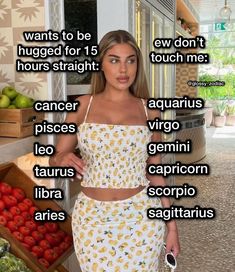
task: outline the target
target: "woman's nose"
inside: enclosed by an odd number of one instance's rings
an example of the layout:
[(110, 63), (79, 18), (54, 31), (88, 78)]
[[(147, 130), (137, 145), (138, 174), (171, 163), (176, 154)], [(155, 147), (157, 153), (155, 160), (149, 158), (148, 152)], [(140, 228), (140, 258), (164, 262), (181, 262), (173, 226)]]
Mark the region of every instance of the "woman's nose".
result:
[(126, 63), (124, 62), (122, 63), (121, 61), (120, 66), (120, 71), (122, 72), (126, 72), (127, 68)]

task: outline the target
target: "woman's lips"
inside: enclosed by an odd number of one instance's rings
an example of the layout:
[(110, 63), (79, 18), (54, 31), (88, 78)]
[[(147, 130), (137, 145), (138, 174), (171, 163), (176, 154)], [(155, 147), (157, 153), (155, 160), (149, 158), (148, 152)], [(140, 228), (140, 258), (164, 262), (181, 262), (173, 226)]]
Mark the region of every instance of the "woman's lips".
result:
[(121, 83), (127, 83), (129, 81), (129, 77), (125, 76), (121, 77), (118, 77), (117, 80)]

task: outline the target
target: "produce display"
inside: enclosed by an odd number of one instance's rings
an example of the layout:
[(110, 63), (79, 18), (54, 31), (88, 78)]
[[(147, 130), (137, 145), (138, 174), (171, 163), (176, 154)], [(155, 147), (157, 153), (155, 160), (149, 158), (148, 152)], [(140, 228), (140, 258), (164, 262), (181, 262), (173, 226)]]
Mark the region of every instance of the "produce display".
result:
[(34, 99), (28, 96), (18, 93), (14, 88), (10, 86), (7, 86), (2, 89), (2, 94), (0, 94), (0, 108), (4, 109), (8, 108), (9, 109), (15, 109), (20, 108), (18, 109), (27, 108), (31, 108), (33, 105), (35, 101)]
[(16, 239), (21, 242), (24, 247), (34, 255), (43, 266), (47, 268), (57, 260), (72, 244), (72, 236), (68, 234), (60, 228), (58, 223), (52, 222), (39, 222), (34, 220), (34, 212), (40, 210), (29, 197), (28, 199), (23, 189), (16, 187), (14, 187), (3, 181), (0, 184), (0, 224), (9, 230), (14, 237)]
[(32, 272), (25, 264), (22, 260), (9, 252), (10, 246), (9, 242), (6, 240), (2, 238), (0, 238), (0, 271), (15, 272)]

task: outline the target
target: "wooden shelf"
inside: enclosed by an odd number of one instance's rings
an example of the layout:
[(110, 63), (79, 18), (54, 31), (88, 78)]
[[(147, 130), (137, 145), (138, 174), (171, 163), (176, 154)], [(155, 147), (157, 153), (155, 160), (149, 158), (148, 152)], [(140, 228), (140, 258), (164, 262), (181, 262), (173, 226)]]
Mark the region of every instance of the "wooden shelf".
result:
[(177, 23), (175, 25), (175, 30), (177, 34), (186, 38), (193, 38), (193, 36), (186, 31)]
[(0, 163), (3, 163), (11, 161), (17, 158), (18, 157), (25, 155), (25, 154), (33, 152), (33, 146), (34, 142), (39, 142), (45, 144), (47, 143), (47, 138), (44, 134), (42, 137), (37, 137), (31, 136), (23, 138), (16, 138), (0, 137), (0, 155), (1, 153), (0, 159)]
[(176, 17), (177, 20), (179, 17), (185, 20), (186, 24), (188, 25), (190, 29), (193, 29), (193, 35), (192, 35), (187, 32), (176, 22), (175, 27), (176, 25), (176, 31), (178, 34), (183, 36), (187, 38), (193, 38), (193, 36), (195, 36), (199, 34), (199, 29), (198, 24), (199, 20), (198, 16), (195, 15), (195, 10), (194, 12), (193, 8), (188, 6), (185, 0), (177, 0)]
[(176, 9), (177, 14), (177, 18), (180, 17), (181, 17), (187, 21), (187, 23), (196, 23), (197, 25), (198, 21), (198, 17), (197, 19), (195, 15), (193, 12), (186, 4), (184, 0), (177, 0), (177, 11)]

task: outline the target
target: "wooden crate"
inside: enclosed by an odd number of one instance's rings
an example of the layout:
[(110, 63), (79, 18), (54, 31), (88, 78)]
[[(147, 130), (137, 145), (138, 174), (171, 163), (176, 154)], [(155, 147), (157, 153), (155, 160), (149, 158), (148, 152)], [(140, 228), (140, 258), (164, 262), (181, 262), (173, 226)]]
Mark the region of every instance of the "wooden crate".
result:
[[(63, 209), (52, 200), (37, 200), (33, 199), (33, 190), (34, 186), (37, 186), (26, 174), (13, 163), (7, 163), (0, 165), (0, 180), (5, 182), (14, 187), (22, 188), (25, 192), (27, 197), (31, 199), (37, 207), (38, 206), (42, 211), (48, 208), (54, 210), (59, 211)], [(0, 227), (0, 236), (1, 236), (9, 241), (11, 245), (12, 251), (17, 257), (22, 258), (25, 262), (27, 266), (35, 272), (53, 272), (57, 267), (59, 272), (64, 269), (60, 266), (69, 256), (73, 251), (73, 245), (71, 246), (47, 269), (38, 262), (35, 256), (30, 253), (18, 240), (13, 237), (8, 229), (4, 227)], [(67, 219), (63, 222), (58, 222), (59, 227), (67, 233), (71, 235), (72, 234), (71, 223), (71, 217), (67, 214)]]
[(35, 122), (39, 122), (43, 120), (44, 118), (44, 113), (42, 112), (37, 112), (32, 108), (26, 108), (24, 109), (0, 109), (0, 136), (9, 137), (15, 137), (20, 138), (29, 136), (33, 135), (33, 125)]

